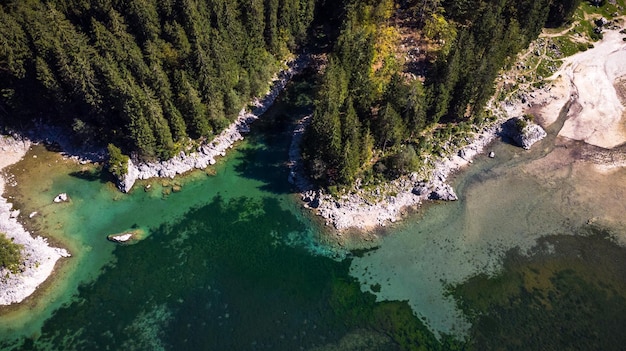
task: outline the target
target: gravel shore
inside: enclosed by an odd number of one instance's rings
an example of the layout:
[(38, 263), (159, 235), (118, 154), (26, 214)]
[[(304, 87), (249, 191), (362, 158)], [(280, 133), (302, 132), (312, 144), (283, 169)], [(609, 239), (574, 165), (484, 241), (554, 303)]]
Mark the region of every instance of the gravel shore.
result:
[[(13, 210), (13, 206), (4, 197), (0, 197), (0, 233), (4, 233), (7, 237), (23, 247), (21, 253), (23, 261), (20, 267), (21, 273), (15, 274), (0, 266), (0, 305), (7, 305), (20, 302), (32, 294), (40, 284), (44, 282), (53, 272), (59, 258), (71, 256), (65, 249), (52, 247), (48, 244), (46, 239), (39, 236), (33, 237), (18, 221), (19, 211)], [(0, 135), (0, 195), (4, 192), (5, 181), (12, 181), (5, 178), (1, 171), (6, 167), (17, 162), (25, 155), (31, 144), (29, 140), (17, 137)]]

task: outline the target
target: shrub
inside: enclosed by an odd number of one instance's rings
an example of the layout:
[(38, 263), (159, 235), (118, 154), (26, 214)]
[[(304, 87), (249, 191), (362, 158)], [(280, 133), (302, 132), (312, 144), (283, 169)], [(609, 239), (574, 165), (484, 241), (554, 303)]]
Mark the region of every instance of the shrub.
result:
[(522, 132), (526, 127), (528, 124), (527, 120), (524, 118), (519, 118), (515, 120), (515, 126), (518, 131), (518, 132)]
[(121, 178), (128, 173), (128, 164), (129, 156), (122, 154), (121, 149), (117, 147), (113, 144), (108, 144), (108, 147), (107, 147), (109, 155), (108, 166), (109, 171), (118, 178)]
[(17, 273), (19, 270), (19, 266), (22, 258), (21, 253), (22, 245), (16, 244), (12, 240), (8, 239), (4, 233), (0, 233), (0, 266), (8, 269), (13, 273)]

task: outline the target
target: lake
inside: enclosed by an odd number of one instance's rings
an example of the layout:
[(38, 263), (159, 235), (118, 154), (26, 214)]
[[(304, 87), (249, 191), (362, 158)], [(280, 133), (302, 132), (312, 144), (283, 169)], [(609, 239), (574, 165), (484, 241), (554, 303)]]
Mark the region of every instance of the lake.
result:
[[(68, 248), (74, 256), (58, 267), (55, 278), (19, 307), (11, 307), (0, 318), (0, 348), (4, 350), (75, 350), (91, 349), (156, 350), (200, 349), (215, 350), (308, 350), (585, 349), (620, 349), (626, 340), (626, 251), (621, 245), (626, 237), (623, 218), (626, 171), (598, 172), (592, 164), (576, 161), (581, 145), (554, 137), (560, 126), (556, 123), (548, 138), (528, 152), (498, 141), (493, 146), (496, 158), (481, 157), (453, 179), (460, 201), (430, 204), (389, 230), (373, 250), (351, 253), (325, 243), (332, 233), (303, 208), (288, 181), (287, 155), (293, 123), (304, 110), (290, 103), (301, 81), (297, 81), (255, 127), (250, 135), (214, 167), (173, 180), (161, 179), (137, 184), (131, 194), (120, 194), (97, 168), (77, 165), (38, 145), (12, 170), (19, 185), (9, 191), (24, 214), (39, 211), (29, 226), (37, 233), (45, 233), (56, 243)], [(141, 228), (147, 237), (135, 245), (117, 245), (106, 240), (106, 235)], [(70, 194), (70, 203), (52, 204), (51, 200), (61, 191)]]

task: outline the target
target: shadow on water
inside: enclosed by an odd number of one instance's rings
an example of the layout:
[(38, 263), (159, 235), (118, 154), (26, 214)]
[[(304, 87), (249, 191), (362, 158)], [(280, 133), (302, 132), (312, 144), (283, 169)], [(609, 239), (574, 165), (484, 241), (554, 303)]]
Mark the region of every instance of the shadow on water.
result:
[(301, 98), (310, 94), (311, 86), (307, 81), (313, 78), (308, 75), (299, 75), (288, 85), (284, 94), (280, 96), (271, 108), (264, 114), (262, 118), (252, 125), (252, 133), (248, 136), (251, 146), (240, 150), (240, 155), (235, 170), (240, 176), (261, 181), (265, 185), (259, 186), (261, 190), (276, 194), (291, 193), (291, 187), (287, 181), (289, 173), (287, 165), (289, 148), (291, 143), (293, 129), (296, 121), (305, 115), (311, 113), (311, 101)]
[(333, 349), (358, 350), (439, 349), (446, 348), (451, 344), (440, 344), (414, 315), (406, 302), (390, 302), (376, 303), (374, 295), (361, 292), (359, 284), (348, 275), (349, 260), (338, 262), (328, 258), (309, 255), (304, 249), (285, 245), (282, 239), (291, 232), (304, 230), (304, 224), (272, 198), (255, 199), (247, 198), (223, 199), (218, 197), (208, 204), (191, 210), (177, 222), (160, 225), (147, 239), (133, 246), (118, 246), (115, 251), (116, 263), (107, 267), (94, 283), (80, 287), (78, 299), (62, 308), (44, 324), (41, 335), (12, 344), (0, 344), (1, 349), (94, 349), (155, 350), (159, 349), (266, 350), (293, 350), (329, 346)]
[(116, 181), (115, 177), (108, 172), (105, 171), (100, 168), (91, 168), (86, 170), (77, 171), (69, 173), (70, 176), (79, 179), (91, 182), (99, 181), (102, 184), (111, 183), (115, 183)]

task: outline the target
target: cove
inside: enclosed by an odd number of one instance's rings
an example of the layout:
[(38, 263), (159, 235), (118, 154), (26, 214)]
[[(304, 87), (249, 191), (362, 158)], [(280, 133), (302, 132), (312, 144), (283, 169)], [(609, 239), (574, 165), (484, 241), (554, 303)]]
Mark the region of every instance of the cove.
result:
[[(130, 195), (119, 194), (99, 170), (69, 162), (37, 146), (12, 170), (19, 185), (11, 192), (22, 213), (39, 212), (29, 224), (71, 250), (73, 257), (63, 262), (54, 280), (42, 288), (38, 296), (0, 316), (0, 350), (77, 350), (90, 349), (157, 350), (199, 349), (222, 350), (411, 350), (568, 349), (620, 349), (626, 309), (626, 252), (621, 245), (626, 237), (623, 220), (626, 172), (598, 173), (590, 163), (576, 161), (585, 146), (555, 137), (559, 124), (548, 132), (552, 135), (528, 153), (502, 142), (492, 145), (497, 158), (479, 158), (453, 181), (461, 200), (424, 206), (419, 213), (390, 228), (377, 249), (353, 254), (322, 244), (329, 233), (302, 208), (287, 182), (286, 160), (292, 124), (308, 110), (298, 102), (307, 90), (306, 79), (296, 80), (263, 119), (253, 126), (252, 133), (209, 173), (198, 171), (181, 178), (140, 183)], [(149, 235), (135, 245), (117, 245), (107, 241), (106, 235), (134, 228), (142, 229)], [(53, 197), (67, 191), (70, 203), (52, 204)]]
[[(291, 105), (288, 93), (253, 128), (252, 134), (214, 168), (215, 176), (198, 171), (180, 179), (152, 181), (150, 190), (144, 191), (141, 183), (129, 196), (118, 193), (97, 170), (66, 162), (57, 155), (36, 146), (13, 171), (19, 185), (12, 193), (23, 213), (37, 212), (30, 229), (54, 234), (53, 239), (71, 250), (73, 257), (64, 262), (52, 283), (15, 310), (4, 315), (0, 335), (0, 350), (119, 349), (129, 350), (192, 349), (233, 350), (362, 349), (367, 346), (383, 350), (406, 349), (413, 347), (438, 348), (443, 346), (414, 314), (405, 302), (376, 302), (373, 294), (361, 292), (357, 281), (349, 275), (350, 259), (344, 257), (346, 253), (319, 244), (322, 228), (301, 209), (287, 182), (288, 171), (285, 164), (294, 114), (305, 112)], [(117, 245), (105, 240), (108, 234), (124, 231), (131, 228), (141, 228), (149, 235), (135, 245)], [(59, 192), (67, 192), (72, 200), (68, 203), (51, 205), (51, 200)]]

